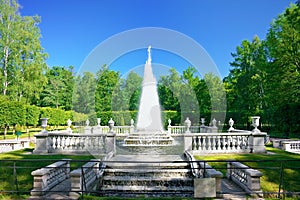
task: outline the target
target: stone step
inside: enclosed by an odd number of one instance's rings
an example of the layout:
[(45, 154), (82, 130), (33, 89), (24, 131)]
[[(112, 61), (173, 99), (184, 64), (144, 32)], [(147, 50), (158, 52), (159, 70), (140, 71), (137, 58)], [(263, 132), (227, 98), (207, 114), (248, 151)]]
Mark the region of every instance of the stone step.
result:
[(187, 177), (191, 176), (191, 169), (105, 169), (104, 172), (104, 177), (107, 176), (115, 176), (134, 177), (140, 176), (143, 177), (161, 177), (159, 178), (166, 177)]
[(193, 182), (193, 178), (187, 177), (149, 177), (137, 177), (113, 176), (106, 176), (101, 179), (105, 182), (123, 182), (121, 183), (130, 182), (135, 183), (140, 182), (144, 183), (149, 182), (157, 183), (158, 182), (170, 182), (168, 183), (175, 182)]
[(168, 191), (136, 191), (132, 191), (112, 190), (103, 190), (105, 191), (100, 191), (98, 194), (101, 196), (117, 197), (121, 197), (125, 199), (128, 198), (142, 198), (144, 199), (151, 198), (174, 197), (179, 198), (177, 197), (186, 198), (192, 198), (194, 194), (194, 192), (189, 190), (187, 191), (174, 190)]
[(103, 185), (105, 186), (102, 186), (101, 190), (105, 192), (109, 191), (114, 192), (120, 191), (121, 192), (148, 192), (169, 192), (174, 191), (181, 192), (185, 191), (189, 192), (193, 192), (194, 190), (194, 188), (190, 186), (176, 187), (168, 186), (170, 187), (164, 186), (146, 186), (148, 185), (138, 186), (134, 185), (132, 186), (128, 186), (118, 185), (110, 186)]
[(149, 168), (157, 168), (172, 169), (176, 169), (189, 168), (190, 166), (190, 164), (186, 162), (177, 162), (171, 163), (157, 162), (141, 162), (137, 163), (133, 162), (107, 162), (106, 164), (107, 168), (134, 168), (142, 169)]

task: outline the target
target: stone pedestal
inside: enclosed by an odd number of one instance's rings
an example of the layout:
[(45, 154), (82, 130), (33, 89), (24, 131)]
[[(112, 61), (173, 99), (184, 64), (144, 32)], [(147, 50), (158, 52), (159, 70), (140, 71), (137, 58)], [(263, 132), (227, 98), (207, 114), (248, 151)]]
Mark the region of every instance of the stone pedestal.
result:
[(187, 133), (183, 135), (184, 147), (184, 151), (191, 151), (192, 149), (192, 144), (193, 136), (194, 135), (190, 134)]
[(115, 133), (108, 133), (106, 136), (105, 141), (106, 149), (106, 153), (110, 153), (111, 152), (116, 153), (116, 137)]
[(41, 131), (43, 132), (34, 135), (36, 138), (36, 145), (34, 150), (33, 151), (34, 154), (43, 154), (48, 153), (48, 132), (46, 131)]
[(216, 197), (216, 179), (214, 178), (201, 178), (199, 179), (194, 179), (194, 198), (212, 198)]
[(253, 132), (251, 136), (250, 137), (250, 143), (251, 153), (265, 153), (266, 151), (265, 147), (264, 140), (267, 134), (263, 132)]

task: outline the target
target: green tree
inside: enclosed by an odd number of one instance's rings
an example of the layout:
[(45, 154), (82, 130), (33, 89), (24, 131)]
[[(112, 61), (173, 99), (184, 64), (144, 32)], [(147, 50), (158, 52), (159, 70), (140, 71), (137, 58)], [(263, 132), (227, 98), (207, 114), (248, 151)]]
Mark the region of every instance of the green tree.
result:
[(43, 86), (47, 82), (43, 74), (46, 68), (45, 60), (47, 56), (40, 44), (40, 39), (41, 35), (38, 26), (40, 19), (38, 16), (31, 17), (27, 16), (23, 17), (18, 13), (19, 6), (15, 0), (0, 0), (0, 65), (1, 77), (0, 75), (2, 95), (7, 95), (14, 100), (20, 100), (25, 99), (26, 102), (31, 103), (36, 101)]
[(95, 103), (95, 112), (96, 110), (98, 116), (101, 116), (101, 112), (110, 111), (112, 111), (113, 96), (115, 91), (118, 90), (120, 77), (119, 72), (116, 72), (112, 70), (109, 70), (109, 68), (107, 65), (103, 65), (97, 73), (96, 76), (96, 82)]
[(180, 112), (180, 103), (178, 97), (179, 99), (180, 91), (181, 79), (179, 74), (178, 73), (175, 68), (171, 68), (170, 70), (170, 74), (165, 76), (161, 76), (158, 82), (158, 91), (160, 102), (164, 110), (172, 110)]
[(96, 79), (93, 73), (89, 72), (84, 72), (82, 76), (77, 76), (76, 79), (74, 89), (73, 102), (74, 110), (77, 112), (87, 114), (91, 113), (95, 111), (95, 97), (96, 83)]
[(73, 67), (71, 67), (71, 66), (67, 68), (55, 66), (56, 67), (49, 68), (47, 72), (46, 71), (46, 76), (48, 80), (48, 84), (46, 85), (45, 85), (44, 89), (41, 93), (40, 102), (40, 106), (45, 107), (60, 108), (66, 110), (71, 110), (73, 104), (72, 100), (74, 84)]
[[(300, 67), (300, 10), (299, 5), (293, 4), (288, 8), (273, 21), (267, 35), (266, 44), (267, 54), (269, 62), (265, 69), (267, 74), (266, 79), (267, 84), (266, 91), (267, 99), (269, 110), (268, 109), (269, 115), (273, 118), (273, 122), (276, 126), (278, 130), (288, 132), (299, 132), (300, 114), (299, 116), (300, 82), (300, 73), (299, 75)], [(295, 115), (295, 110), (298, 110)]]
[(141, 94), (142, 82), (142, 78), (136, 73), (132, 71), (132, 72), (129, 73), (123, 86), (122, 87), (123, 99), (126, 104), (124, 108), (126, 110), (134, 111), (138, 110), (139, 106), (139, 102)]
[(263, 68), (266, 64), (266, 58), (263, 44), (256, 35), (251, 43), (247, 40), (242, 41), (241, 45), (237, 47), (236, 52), (231, 54), (235, 60), (229, 64), (234, 68), (230, 70), (229, 76), (225, 79), (225, 85), (228, 93), (227, 94), (228, 105), (229, 111), (237, 112), (241, 112), (243, 117), (242, 123), (248, 123), (248, 117), (252, 115), (260, 114), (263, 108), (264, 102), (264, 80), (265, 74)]

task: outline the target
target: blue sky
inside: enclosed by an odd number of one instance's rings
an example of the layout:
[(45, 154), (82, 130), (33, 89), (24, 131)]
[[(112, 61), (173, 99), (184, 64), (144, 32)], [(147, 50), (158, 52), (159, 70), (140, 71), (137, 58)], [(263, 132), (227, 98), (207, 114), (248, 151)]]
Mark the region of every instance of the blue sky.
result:
[[(295, 1), (287, 0), (219, 0), (215, 1), (207, 0), (162, 0), (50, 0), (42, 0), (38, 1), (28, 0), (19, 0), (19, 4), (22, 6), (21, 15), (40, 15), (42, 21), (39, 26), (41, 30), (42, 36), (41, 42), (49, 56), (46, 63), (50, 66), (74, 66), (77, 71), (86, 58), (95, 47), (114, 35), (127, 30), (146, 27), (158, 27), (165, 28), (177, 31), (193, 39), (204, 48), (216, 65), (222, 77), (228, 76), (230, 67), (229, 62), (232, 61), (231, 53), (234, 52), (236, 47), (245, 39), (251, 40), (257, 34), (259, 38), (264, 39), (271, 22), (279, 14), (283, 12), (285, 8)], [(111, 68), (120, 71), (123, 75), (129, 69), (143, 64), (147, 58), (146, 45), (144, 51), (134, 51), (122, 56), (116, 61), (111, 64)], [(170, 67), (174, 67), (180, 71), (188, 67), (189, 63), (184, 60), (165, 52), (160, 51), (153, 48), (152, 58), (154, 63), (160, 63)]]

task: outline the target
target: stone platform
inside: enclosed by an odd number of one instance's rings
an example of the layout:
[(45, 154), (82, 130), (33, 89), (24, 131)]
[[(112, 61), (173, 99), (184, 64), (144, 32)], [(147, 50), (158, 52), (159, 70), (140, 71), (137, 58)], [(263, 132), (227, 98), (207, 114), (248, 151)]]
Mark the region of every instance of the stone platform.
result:
[(193, 179), (189, 163), (185, 162), (182, 156), (176, 155), (117, 155), (107, 162), (106, 163), (106, 168), (104, 171), (103, 182), (101, 189), (100, 189), (103, 196), (118, 196), (135, 197), (141, 195), (148, 197), (178, 196), (185, 197), (193, 197)]

